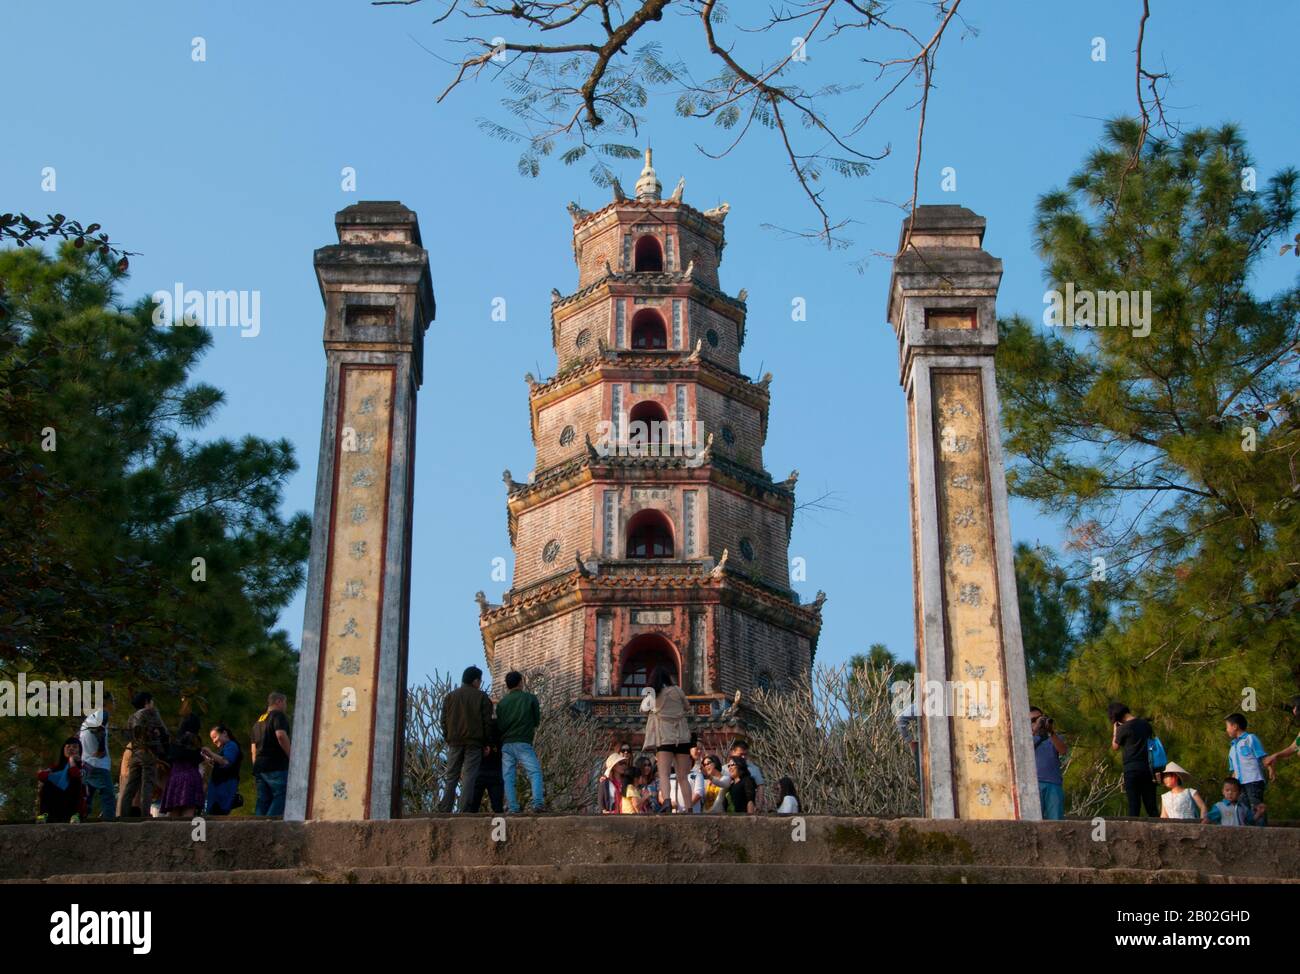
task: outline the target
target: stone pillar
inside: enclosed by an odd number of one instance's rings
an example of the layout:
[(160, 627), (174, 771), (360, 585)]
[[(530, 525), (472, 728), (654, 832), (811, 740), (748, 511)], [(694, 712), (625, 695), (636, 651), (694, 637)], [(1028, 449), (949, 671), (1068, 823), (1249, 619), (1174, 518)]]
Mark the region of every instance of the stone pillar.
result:
[(994, 367), (997, 333), (995, 303), (1003, 264), (981, 248), (986, 220), (961, 206), (917, 206), (910, 246), (894, 263), (887, 314), (900, 343), (900, 379), (906, 393), (909, 431), (913, 553), (924, 809), (930, 818), (1039, 819), (1041, 815), (1028, 712), (1026, 674), (1020, 629)]
[(335, 220), (339, 243), (316, 250), (314, 261), (325, 310), (326, 373), (323, 420), (285, 818), (290, 819), (383, 819), (399, 816), (408, 630), (416, 397), (422, 378), (424, 334), (435, 312), (427, 252), (423, 249), (416, 214), (397, 202), (360, 202), (337, 213)]

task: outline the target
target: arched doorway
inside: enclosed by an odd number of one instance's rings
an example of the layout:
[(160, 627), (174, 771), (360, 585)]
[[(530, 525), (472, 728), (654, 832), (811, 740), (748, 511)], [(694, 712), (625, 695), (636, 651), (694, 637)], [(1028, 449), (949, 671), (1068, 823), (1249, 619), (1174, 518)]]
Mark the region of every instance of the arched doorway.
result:
[(657, 238), (651, 235), (644, 235), (636, 241), (634, 252), (634, 272), (661, 272), (663, 268), (663, 251), (662, 246)]
[(674, 553), (673, 533), (671, 521), (662, 511), (647, 509), (639, 512), (630, 519), (627, 526), (627, 541), (625, 557), (629, 559), (668, 559), (673, 557)]
[(620, 655), (619, 668), (620, 681), (617, 695), (625, 697), (638, 697), (646, 686), (650, 685), (650, 679), (656, 668), (663, 666), (672, 674), (674, 681), (680, 685), (680, 671), (677, 652), (670, 641), (658, 634), (648, 633), (633, 638), (623, 649)]
[(667, 348), (667, 332), (664, 320), (655, 309), (645, 308), (636, 313), (632, 320), (632, 349), (659, 350)]
[(667, 447), (672, 441), (672, 431), (669, 425), (667, 412), (661, 404), (653, 400), (643, 400), (633, 406), (628, 418), (628, 450), (631, 455), (658, 455), (660, 446)]

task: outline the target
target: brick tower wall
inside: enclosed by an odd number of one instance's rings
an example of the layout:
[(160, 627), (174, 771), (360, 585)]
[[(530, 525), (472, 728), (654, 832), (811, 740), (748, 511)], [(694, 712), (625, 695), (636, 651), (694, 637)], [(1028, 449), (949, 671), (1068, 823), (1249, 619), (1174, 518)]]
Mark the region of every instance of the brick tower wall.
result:
[[(577, 551), (589, 557), (593, 549), (594, 521), (598, 509), (597, 496), (589, 486), (571, 491), (521, 513), (518, 518), (514, 548), (515, 556), (513, 587), (520, 588), (573, 569)], [(543, 560), (543, 550), (552, 539), (560, 542), (558, 555), (549, 563)]]
[[(762, 418), (758, 410), (747, 404), (725, 396), (707, 387), (699, 386), (696, 391), (698, 401), (697, 416), (707, 433), (712, 433), (714, 437), (713, 449), (715, 454), (720, 454), (757, 470), (763, 470), (762, 448), (763, 444)], [(729, 427), (734, 437), (734, 443), (729, 445), (724, 441), (723, 426)]]
[[(701, 353), (703, 357), (736, 373), (740, 372), (739, 358), (741, 347), (740, 327), (736, 321), (694, 300), (689, 303), (688, 316), (690, 327), (689, 349), (694, 349), (697, 341), (702, 342)], [(719, 340), (716, 348), (707, 340), (707, 333), (711, 330), (715, 331)]]
[[(786, 591), (789, 587), (787, 522), (784, 514), (756, 504), (753, 500), (715, 487), (710, 492), (709, 525), (709, 553), (716, 558), (720, 557), (724, 548), (729, 551), (727, 569), (748, 574)], [(741, 541), (748, 537), (754, 552), (754, 560), (744, 558)]]
[(566, 699), (575, 699), (584, 692), (582, 680), (584, 633), (584, 611), (576, 610), (548, 618), (532, 626), (496, 639), (492, 657), (488, 662), (496, 688), (504, 687), (504, 675), (511, 670), (527, 672), (544, 667), (548, 675), (549, 685)]
[(809, 639), (727, 606), (719, 608), (717, 628), (719, 672), (719, 688), (724, 695), (731, 695), (738, 689), (747, 694), (756, 690), (759, 673), (770, 674), (773, 688), (785, 687), (794, 676), (808, 671), (811, 665), (811, 647)]
[[(599, 443), (599, 424), (602, 418), (602, 401), (605, 391), (597, 383), (542, 408), (538, 413), (536, 436), (536, 470), (546, 470), (566, 460), (586, 453), (585, 436), (590, 435), (593, 443)], [(573, 440), (567, 445), (561, 444), (561, 436), (567, 425), (574, 428)]]

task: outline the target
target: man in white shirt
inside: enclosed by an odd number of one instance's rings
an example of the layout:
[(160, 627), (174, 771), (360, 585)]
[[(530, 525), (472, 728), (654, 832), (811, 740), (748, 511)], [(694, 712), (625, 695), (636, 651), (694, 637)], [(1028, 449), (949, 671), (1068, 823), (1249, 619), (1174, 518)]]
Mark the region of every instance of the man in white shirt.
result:
[(116, 798), (112, 767), (108, 729), (109, 718), (113, 708), (113, 695), (106, 692), (103, 699), (103, 708), (87, 715), (81, 725), (79, 733), (87, 794), (86, 809), (87, 816), (92, 812), (95, 798), (99, 797), (102, 821), (110, 822), (116, 820)]

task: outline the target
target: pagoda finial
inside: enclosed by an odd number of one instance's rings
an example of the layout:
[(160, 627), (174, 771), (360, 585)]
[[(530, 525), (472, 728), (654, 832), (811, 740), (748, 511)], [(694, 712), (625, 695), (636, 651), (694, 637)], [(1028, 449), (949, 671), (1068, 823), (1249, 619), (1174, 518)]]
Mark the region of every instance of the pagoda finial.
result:
[(645, 151), (645, 165), (636, 184), (636, 199), (644, 201), (661, 199), (662, 186), (652, 165), (652, 149), (647, 147)]

